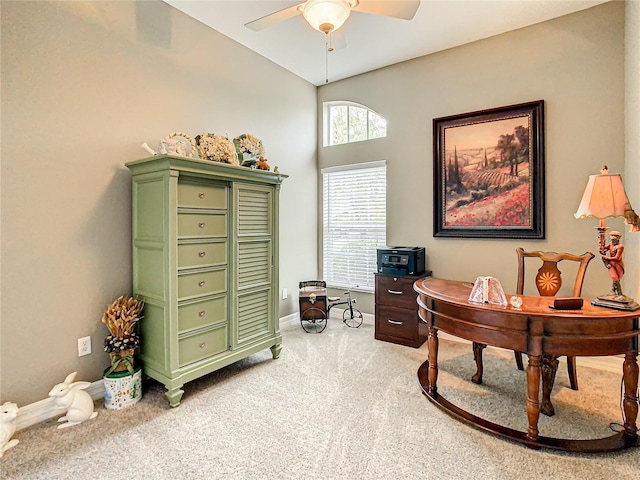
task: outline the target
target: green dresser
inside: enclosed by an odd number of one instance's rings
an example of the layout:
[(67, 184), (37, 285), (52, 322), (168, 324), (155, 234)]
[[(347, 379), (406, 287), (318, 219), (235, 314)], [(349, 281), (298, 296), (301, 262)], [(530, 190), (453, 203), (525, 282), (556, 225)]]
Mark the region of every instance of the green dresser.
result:
[(163, 155), (126, 163), (132, 174), (133, 283), (134, 295), (145, 300), (144, 317), (139, 323), (141, 339), (140, 355), (144, 373), (165, 385), (169, 403), (173, 408), (180, 404), (185, 383), (267, 348), (271, 348), (273, 359), (279, 356), (282, 339), (279, 329), (278, 313), (278, 202), (280, 185), (286, 175), (179, 156)]

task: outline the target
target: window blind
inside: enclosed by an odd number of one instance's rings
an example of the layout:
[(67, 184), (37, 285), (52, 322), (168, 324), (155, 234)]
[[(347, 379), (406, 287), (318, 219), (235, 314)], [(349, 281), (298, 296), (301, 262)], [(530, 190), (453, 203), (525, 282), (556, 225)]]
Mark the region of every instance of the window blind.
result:
[(386, 245), (386, 166), (384, 162), (371, 163), (323, 170), (323, 278), (329, 286), (358, 288), (370, 291), (374, 291), (374, 275), (377, 266), (376, 249)]

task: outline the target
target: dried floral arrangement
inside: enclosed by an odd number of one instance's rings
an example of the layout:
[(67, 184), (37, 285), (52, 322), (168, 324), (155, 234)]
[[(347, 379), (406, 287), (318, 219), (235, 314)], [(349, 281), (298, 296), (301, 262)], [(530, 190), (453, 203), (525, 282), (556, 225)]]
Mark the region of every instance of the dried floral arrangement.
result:
[(141, 314), (144, 305), (143, 301), (130, 297), (119, 296), (112, 304), (108, 306), (102, 317), (102, 321), (107, 327), (110, 333), (105, 339), (104, 346), (104, 350), (110, 354), (111, 360), (111, 368), (104, 374), (107, 375), (115, 371), (122, 371), (126, 369), (133, 375), (133, 352), (139, 345), (139, 337), (134, 330), (134, 325), (142, 318)]
[(196, 142), (200, 158), (218, 162), (228, 163), (234, 165), (238, 165), (238, 159), (236, 149), (234, 143), (225, 136), (205, 133), (196, 136)]
[(264, 155), (265, 151), (261, 140), (251, 134), (247, 133), (248, 134), (243, 134), (237, 137), (233, 140), (237, 152), (242, 154), (247, 153), (258, 157)]

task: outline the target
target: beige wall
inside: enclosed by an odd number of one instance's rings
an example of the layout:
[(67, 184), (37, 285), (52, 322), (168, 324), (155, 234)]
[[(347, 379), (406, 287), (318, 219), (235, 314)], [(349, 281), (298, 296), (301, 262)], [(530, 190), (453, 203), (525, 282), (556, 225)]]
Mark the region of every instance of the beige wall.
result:
[[(159, 139), (177, 130), (194, 136), (204, 131), (233, 136), (248, 132), (263, 139), (270, 164), (291, 177), (283, 183), (281, 198), (281, 286), (295, 292), (301, 276), (316, 277), (316, 217), (309, 214), (309, 201), (316, 208), (316, 87), (162, 2), (1, 2), (2, 34), (2, 297), (0, 402), (12, 400), (21, 406), (45, 398), (51, 386), (76, 369), (79, 380), (98, 381), (109, 360), (101, 347), (108, 330), (99, 322), (105, 306), (118, 296), (131, 293), (130, 175), (123, 163), (148, 155), (139, 148), (143, 141), (155, 147)], [(77, 358), (76, 338), (91, 335), (94, 354)], [(291, 297), (280, 304), (282, 316), (298, 309)]]
[[(270, 163), (290, 175), (281, 192), (281, 287), (289, 288), (289, 299), (280, 301), (281, 316), (297, 311), (297, 281), (316, 277), (318, 218), (315, 213), (318, 182), (316, 158), (316, 102), (345, 99), (366, 104), (389, 119), (389, 137), (368, 143), (318, 149), (320, 167), (381, 159), (388, 160), (388, 243), (427, 246), (428, 266), (437, 276), (470, 279), (489, 273), (500, 277), (508, 289), (515, 284), (515, 247), (595, 251), (594, 222), (572, 218), (587, 179), (605, 160), (613, 170), (624, 172), (631, 203), (640, 211), (640, 145), (640, 86), (639, 2), (626, 2), (626, 105), (625, 88), (624, 6), (617, 1), (562, 18), (321, 87), (316, 98), (316, 88), (161, 2), (1, 2), (2, 40), (1, 304), (0, 403), (9, 400), (22, 405), (45, 398), (50, 386), (75, 369), (82, 380), (96, 381), (108, 362), (100, 348), (107, 329), (99, 322), (104, 307), (116, 296), (130, 292), (130, 176), (123, 163), (144, 156), (138, 145), (145, 141), (153, 145), (169, 132), (253, 133), (264, 140)], [(538, 99), (545, 99), (547, 154), (547, 239), (543, 241), (433, 239), (432, 234), (432, 118)], [(626, 235), (628, 267), (624, 283), (640, 298), (640, 235)], [(585, 295), (594, 296), (610, 288), (606, 273), (596, 259), (587, 274)], [(76, 338), (92, 335), (94, 354), (76, 358)], [(373, 312), (372, 298), (358, 298), (363, 311)], [(609, 224), (623, 230), (620, 219)]]
[[(640, 1), (626, 1), (625, 28), (625, 73), (625, 108), (626, 116), (625, 123), (626, 127), (625, 174), (624, 178), (629, 199), (636, 212), (640, 215)], [(625, 248), (627, 273), (624, 279), (624, 292), (640, 302), (640, 231), (639, 233), (627, 234), (625, 240)]]
[[(479, 274), (499, 277), (507, 291), (515, 289), (517, 270), (515, 248), (576, 252), (597, 251), (596, 220), (577, 220), (573, 217), (590, 174), (597, 173), (605, 162), (613, 172), (625, 172), (624, 101), (624, 3), (612, 2), (574, 14), (323, 86), (318, 89), (319, 125), (322, 121), (322, 102), (347, 99), (366, 105), (388, 119), (388, 138), (353, 144), (319, 148), (319, 167), (386, 159), (388, 172), (387, 217), (387, 243), (391, 245), (418, 245), (426, 247), (428, 268), (438, 277), (473, 281)], [(538, 100), (545, 100), (546, 131), (546, 240), (449, 239), (433, 237), (432, 118)], [(583, 295), (593, 296), (610, 291), (610, 281), (602, 264), (596, 257), (587, 272)], [(612, 219), (608, 224), (622, 231), (622, 219)], [(627, 187), (637, 195), (639, 183), (627, 181)], [(638, 265), (628, 265), (629, 275), (638, 277)], [(368, 304), (371, 312), (372, 301), (361, 299), (361, 306)]]

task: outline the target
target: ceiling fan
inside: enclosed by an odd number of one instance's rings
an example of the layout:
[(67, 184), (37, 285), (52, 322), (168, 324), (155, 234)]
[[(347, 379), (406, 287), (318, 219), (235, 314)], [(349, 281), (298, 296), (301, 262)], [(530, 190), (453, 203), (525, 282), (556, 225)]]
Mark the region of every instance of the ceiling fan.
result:
[(377, 15), (399, 18), (409, 20), (413, 18), (420, 4), (420, 0), (307, 0), (298, 4), (275, 12), (245, 24), (246, 27), (255, 31), (260, 31), (275, 24), (301, 14), (311, 27), (327, 35), (339, 29), (349, 17), (352, 11)]
[(337, 49), (344, 48), (346, 44), (342, 31), (338, 31), (349, 17), (352, 11), (392, 17), (409, 20), (413, 18), (420, 4), (420, 0), (307, 0), (298, 4), (275, 12), (252, 21), (245, 24), (246, 27), (255, 31), (259, 31), (278, 23), (301, 14), (311, 27), (325, 34), (325, 69), (326, 75), (325, 82), (328, 83), (328, 58), (327, 53)]

